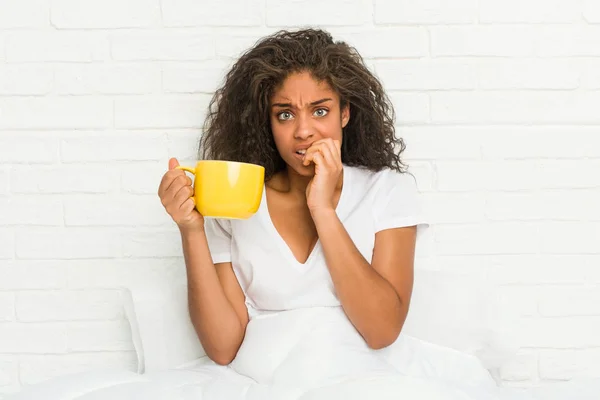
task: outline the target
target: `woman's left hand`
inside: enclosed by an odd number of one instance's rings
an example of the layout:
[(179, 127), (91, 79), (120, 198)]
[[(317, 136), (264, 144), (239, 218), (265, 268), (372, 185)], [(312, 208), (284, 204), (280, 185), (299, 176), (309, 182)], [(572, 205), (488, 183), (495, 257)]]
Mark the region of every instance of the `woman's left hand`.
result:
[(308, 166), (312, 161), (315, 165), (315, 174), (309, 183), (306, 190), (307, 204), (311, 212), (318, 210), (335, 210), (334, 197), (335, 191), (338, 185), (343, 169), (341, 158), (341, 145), (339, 141), (329, 138), (315, 141), (306, 152), (302, 165)]

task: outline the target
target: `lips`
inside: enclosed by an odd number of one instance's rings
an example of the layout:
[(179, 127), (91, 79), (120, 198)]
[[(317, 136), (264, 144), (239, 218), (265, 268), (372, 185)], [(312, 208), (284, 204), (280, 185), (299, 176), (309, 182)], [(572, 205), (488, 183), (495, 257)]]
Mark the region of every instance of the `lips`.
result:
[(307, 151), (312, 145), (312, 143), (306, 143), (308, 144), (298, 145), (294, 150), (294, 156), (301, 161), (303, 161), (305, 157)]
[(295, 158), (302, 162), (303, 162), (305, 157), (306, 151), (306, 149), (298, 149), (293, 153)]
[(294, 149), (295, 153), (302, 155), (304, 155), (308, 149), (312, 146), (313, 143), (307, 143), (305, 144), (296, 146)]

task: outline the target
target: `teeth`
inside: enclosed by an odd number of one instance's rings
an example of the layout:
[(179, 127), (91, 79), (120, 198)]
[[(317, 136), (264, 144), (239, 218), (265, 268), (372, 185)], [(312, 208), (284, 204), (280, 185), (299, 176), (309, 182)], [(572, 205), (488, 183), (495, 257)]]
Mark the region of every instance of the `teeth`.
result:
[(299, 154), (301, 155), (304, 155), (306, 152), (306, 150), (299, 150), (295, 152)]

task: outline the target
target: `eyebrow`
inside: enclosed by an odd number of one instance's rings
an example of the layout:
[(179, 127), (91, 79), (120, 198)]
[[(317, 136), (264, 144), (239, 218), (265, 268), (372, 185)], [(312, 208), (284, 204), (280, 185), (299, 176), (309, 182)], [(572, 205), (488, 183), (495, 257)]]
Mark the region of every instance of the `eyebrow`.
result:
[[(273, 107), (289, 108), (293, 108), (294, 106), (290, 103), (273, 103), (272, 106)], [(331, 101), (334, 99), (328, 98), (324, 98), (310, 103), (311, 107), (312, 106), (318, 105), (327, 101)]]

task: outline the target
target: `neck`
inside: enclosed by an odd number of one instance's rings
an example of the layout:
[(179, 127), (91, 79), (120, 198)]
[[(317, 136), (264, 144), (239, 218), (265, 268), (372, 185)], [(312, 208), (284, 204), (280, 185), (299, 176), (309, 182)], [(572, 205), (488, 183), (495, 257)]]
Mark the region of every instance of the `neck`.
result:
[(287, 167), (283, 175), (286, 177), (289, 192), (294, 194), (299, 195), (305, 196), (307, 186), (312, 178), (312, 176), (304, 176), (300, 175), (295, 171), (291, 168)]
[[(304, 176), (300, 175), (295, 171), (291, 168), (287, 167), (286, 170), (282, 171), (281, 177), (283, 178), (280, 182), (280, 187), (282, 191), (286, 191), (295, 196), (305, 197), (306, 193), (306, 189), (311, 180), (314, 176)], [(341, 190), (343, 183), (344, 174), (342, 172), (336, 186), (336, 190)]]

